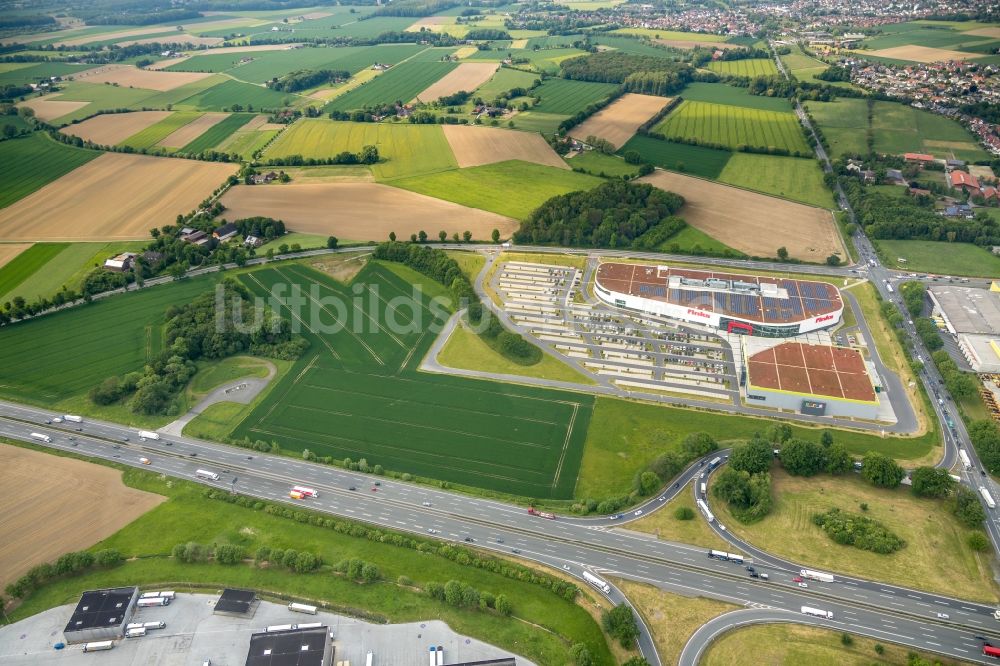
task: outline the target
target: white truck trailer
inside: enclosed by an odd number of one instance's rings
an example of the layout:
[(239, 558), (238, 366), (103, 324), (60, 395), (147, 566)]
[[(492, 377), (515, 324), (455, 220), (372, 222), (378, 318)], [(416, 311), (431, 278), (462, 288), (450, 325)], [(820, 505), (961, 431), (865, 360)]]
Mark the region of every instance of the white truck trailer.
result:
[(801, 606), (801, 612), (805, 614), (826, 619), (832, 620), (834, 616), (833, 612), (806, 606)]
[(801, 577), (828, 583), (832, 583), (835, 579), (833, 575), (828, 573), (805, 569), (800, 570)]
[(595, 575), (585, 570), (583, 574), (584, 579), (590, 584), (606, 594), (610, 594), (611, 588), (607, 582)]

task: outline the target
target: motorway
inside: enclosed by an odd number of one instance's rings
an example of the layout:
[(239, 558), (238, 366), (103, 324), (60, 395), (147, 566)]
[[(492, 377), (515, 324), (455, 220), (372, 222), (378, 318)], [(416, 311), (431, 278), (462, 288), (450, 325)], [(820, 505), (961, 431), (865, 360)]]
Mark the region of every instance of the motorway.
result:
[[(992, 616), (991, 606), (864, 580), (840, 578), (834, 583), (811, 582), (804, 590), (790, 580), (799, 570), (763, 553), (754, 561), (759, 571), (770, 573), (770, 582), (751, 578), (741, 566), (709, 558), (703, 548), (668, 542), (584, 520), (563, 519), (551, 520), (529, 516), (524, 508), (500, 502), (463, 496), (438, 489), (371, 476), (281, 456), (273, 456), (185, 437), (163, 436), (158, 440), (140, 440), (135, 429), (107, 422), (45, 424), (54, 415), (37, 408), (0, 401), (0, 435), (30, 441), (32, 432), (48, 435), (52, 441), (33, 443), (146, 469), (275, 502), (283, 502), (388, 528), (455, 542), (506, 555), (530, 559), (580, 578), (584, 570), (645, 582), (681, 594), (707, 596), (750, 607), (799, 613), (802, 604), (833, 611), (838, 622), (848, 622), (859, 633), (966, 660), (977, 660), (980, 653), (978, 634), (1000, 642), (1000, 625)], [(650, 512), (690, 486), (703, 470), (698, 462), (687, 469), (651, 507), (634, 511)], [(288, 499), (288, 490), (297, 483), (317, 488), (320, 497), (303, 503)], [(647, 630), (642, 632), (640, 647), (650, 664), (660, 664)], [(194, 478), (197, 468), (220, 473), (219, 481)], [(627, 601), (616, 588), (609, 596), (616, 604)], [(139, 457), (149, 458), (150, 465), (141, 464)], [(937, 613), (947, 613), (948, 619), (937, 618)]]

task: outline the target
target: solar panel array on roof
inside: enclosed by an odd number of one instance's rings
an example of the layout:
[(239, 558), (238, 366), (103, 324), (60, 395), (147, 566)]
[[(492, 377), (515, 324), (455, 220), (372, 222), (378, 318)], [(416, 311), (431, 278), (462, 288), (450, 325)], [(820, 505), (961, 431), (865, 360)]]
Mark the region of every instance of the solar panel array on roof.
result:
[(324, 658), (329, 645), (328, 636), (328, 626), (314, 628), (252, 634), (249, 651), (245, 664), (249, 666), (322, 666), (328, 662)]
[(639, 291), (641, 295), (647, 295), (655, 297), (666, 297), (666, 290), (663, 286), (643, 285), (639, 285)]
[(137, 593), (137, 588), (133, 587), (87, 591), (83, 593), (64, 631), (68, 633), (99, 627), (113, 627), (122, 623), (133, 598)]

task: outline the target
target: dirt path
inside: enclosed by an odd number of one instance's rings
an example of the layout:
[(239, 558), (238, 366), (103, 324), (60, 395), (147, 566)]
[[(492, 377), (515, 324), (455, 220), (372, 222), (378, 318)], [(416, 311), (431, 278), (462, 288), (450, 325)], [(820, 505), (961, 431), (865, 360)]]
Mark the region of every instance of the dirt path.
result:
[(198, 402), (192, 409), (175, 421), (159, 429), (161, 433), (181, 437), (184, 427), (211, 405), (220, 402), (232, 402), (242, 404), (249, 404), (270, 382), (276, 374), (277, 370), (272, 362), (261, 359), (266, 364), (268, 371), (267, 376), (262, 378), (252, 377), (238, 379), (219, 386)]

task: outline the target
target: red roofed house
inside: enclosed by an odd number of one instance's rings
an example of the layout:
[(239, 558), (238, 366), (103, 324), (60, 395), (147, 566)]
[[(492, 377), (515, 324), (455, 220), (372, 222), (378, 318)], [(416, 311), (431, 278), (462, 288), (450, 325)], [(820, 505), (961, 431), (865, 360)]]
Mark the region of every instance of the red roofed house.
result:
[(963, 171), (955, 170), (950, 173), (950, 181), (952, 188), (959, 189), (974, 193), (978, 193), (980, 186), (978, 181), (975, 176)]
[(928, 154), (912, 153), (905, 153), (903, 158), (907, 161), (925, 163), (934, 161), (934, 157)]
[(1000, 195), (1000, 191), (997, 187), (991, 186), (986, 186), (981, 189), (981, 193), (984, 198), (988, 200), (998, 198)]

